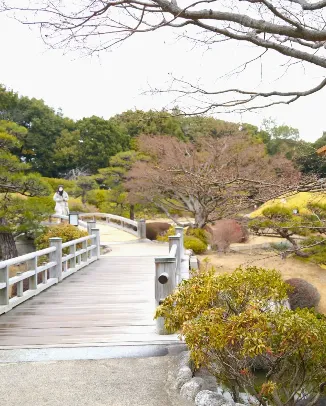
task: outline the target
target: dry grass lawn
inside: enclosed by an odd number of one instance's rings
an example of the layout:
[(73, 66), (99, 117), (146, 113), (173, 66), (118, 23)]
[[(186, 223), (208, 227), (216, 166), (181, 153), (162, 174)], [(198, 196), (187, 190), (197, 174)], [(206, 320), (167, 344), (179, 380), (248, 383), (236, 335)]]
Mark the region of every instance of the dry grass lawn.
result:
[(208, 258), (211, 265), (214, 265), (219, 273), (231, 272), (236, 268), (240, 266), (253, 265), (266, 268), (279, 270), (285, 279), (293, 278), (295, 277), (304, 279), (312, 284), (317, 288), (321, 295), (321, 299), (318, 310), (326, 315), (326, 269), (323, 269), (316, 265), (303, 262), (293, 258), (287, 258), (286, 260), (282, 260), (275, 252), (270, 252), (263, 250), (256, 250), (251, 252), (232, 252), (225, 254), (219, 254), (214, 253), (206, 255), (198, 256), (202, 264), (203, 258)]

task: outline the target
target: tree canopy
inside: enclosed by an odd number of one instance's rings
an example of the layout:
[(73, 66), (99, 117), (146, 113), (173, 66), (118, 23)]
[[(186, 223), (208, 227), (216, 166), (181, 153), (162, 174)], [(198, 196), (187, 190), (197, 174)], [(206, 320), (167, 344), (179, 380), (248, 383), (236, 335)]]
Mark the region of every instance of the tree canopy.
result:
[(263, 143), (254, 139), (247, 135), (237, 135), (218, 138), (204, 137), (199, 139), (194, 143), (180, 141), (172, 138), (168, 144), (165, 137), (151, 136), (140, 136), (139, 141), (139, 149), (153, 158), (149, 163), (139, 162), (134, 165), (130, 173), (130, 179), (126, 185), (135, 201), (146, 201), (157, 206), (169, 216), (172, 209), (191, 214), (195, 219), (195, 226), (201, 228), (208, 222), (227, 217), (254, 206), (254, 204), (264, 202), (293, 187), (300, 182), (300, 173), (296, 170), (291, 162), (281, 156), (273, 157), (268, 156)]
[(2, 120), (0, 123), (0, 256), (5, 259), (17, 255), (12, 233), (34, 228), (33, 224), (38, 224), (40, 219), (40, 211), (44, 217), (48, 212), (48, 201), (33, 200), (33, 201), (23, 199), (18, 196), (35, 197), (44, 196), (48, 195), (49, 191), (48, 185), (44, 182), (38, 174), (30, 172), (30, 165), (25, 162), (22, 162), (11, 152), (20, 147), (23, 140), (27, 132), (25, 128), (21, 127), (14, 123)]

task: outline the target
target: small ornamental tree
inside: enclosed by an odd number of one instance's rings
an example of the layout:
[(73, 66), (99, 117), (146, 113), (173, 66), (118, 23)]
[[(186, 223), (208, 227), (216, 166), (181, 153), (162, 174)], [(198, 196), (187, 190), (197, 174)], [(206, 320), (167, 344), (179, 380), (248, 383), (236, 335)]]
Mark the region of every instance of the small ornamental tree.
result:
[[(249, 228), (257, 234), (267, 232), (270, 230), (286, 240), (291, 244), (292, 248), (288, 253), (292, 252), (301, 257), (308, 258), (313, 261), (322, 264), (326, 264), (326, 205), (319, 202), (312, 202), (307, 205), (307, 209), (302, 213), (294, 213), (292, 208), (276, 205), (264, 209), (261, 216), (256, 218), (249, 223)], [(307, 237), (299, 243), (296, 236)]]
[(173, 212), (185, 213), (192, 216), (195, 221), (187, 224), (196, 228), (202, 228), (208, 223), (225, 218), (231, 217), (259, 203), (263, 203), (297, 187), (301, 181), (301, 175), (290, 161), (281, 156), (268, 156), (263, 143), (249, 136), (241, 134), (217, 138), (209, 137), (200, 137), (195, 143), (183, 142), (173, 137), (167, 141), (166, 136), (153, 136), (143, 135), (138, 138), (138, 147), (141, 152), (150, 156), (152, 161), (146, 162), (136, 162), (128, 175), (129, 180), (125, 184), (131, 197), (135, 202), (151, 204), (163, 211), (168, 217), (174, 220)]
[[(320, 397), (326, 382), (326, 363), (324, 357), (326, 349), (326, 320), (307, 309), (288, 310), (283, 304), (291, 287), (282, 281), (280, 273), (274, 270), (266, 270), (262, 268), (250, 267), (245, 269), (238, 268), (231, 274), (217, 275), (213, 268), (195, 274), (190, 280), (182, 282), (173, 294), (166, 298), (161, 306), (157, 308), (156, 317), (165, 317), (165, 327), (170, 331), (178, 331), (185, 340), (197, 367), (204, 366), (221, 382), (227, 386), (236, 402), (243, 402), (240, 391), (249, 393), (257, 399), (258, 403), (263, 405), (292, 406), (303, 401), (310, 406), (314, 405)], [(258, 358), (264, 366), (264, 376), (256, 377), (255, 372)]]

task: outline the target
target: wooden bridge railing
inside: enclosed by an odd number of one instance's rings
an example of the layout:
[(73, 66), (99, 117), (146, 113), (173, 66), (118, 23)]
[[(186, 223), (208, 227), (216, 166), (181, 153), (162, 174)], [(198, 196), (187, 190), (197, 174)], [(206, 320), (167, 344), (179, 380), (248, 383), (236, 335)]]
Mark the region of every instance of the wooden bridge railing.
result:
[[(0, 262), (0, 314), (8, 312), (14, 307), (32, 297), (37, 295), (43, 291), (98, 259), (100, 255), (100, 234), (99, 229), (93, 228), (90, 235), (78, 239), (63, 243), (61, 238), (50, 238), (50, 247), (45, 249)], [(10, 278), (10, 267), (21, 266), (22, 264), (25, 268), (24, 272), (15, 274), (17, 275)], [(10, 298), (10, 293), (11, 287), (16, 284), (17, 286), (17, 293), (15, 297)], [(24, 291), (24, 281), (28, 280), (28, 289)]]
[[(169, 236), (169, 252), (168, 256), (155, 258), (155, 295), (156, 307), (160, 305), (166, 297), (172, 293), (176, 287), (182, 280), (189, 277), (189, 256), (185, 256), (184, 249), (184, 231), (183, 227), (176, 227), (176, 236)], [(166, 334), (164, 326), (164, 318), (158, 318), (156, 324), (157, 332), (160, 334)]]
[[(136, 221), (120, 216), (107, 213), (96, 213), (79, 213), (79, 226), (86, 228), (87, 226), (87, 222), (80, 219), (92, 219), (94, 222), (96, 219), (103, 220), (112, 227), (119, 229), (136, 236), (140, 239), (146, 239), (146, 224), (145, 220), (140, 220)], [(51, 218), (57, 218), (63, 220), (69, 220), (69, 216), (57, 215), (52, 215)]]

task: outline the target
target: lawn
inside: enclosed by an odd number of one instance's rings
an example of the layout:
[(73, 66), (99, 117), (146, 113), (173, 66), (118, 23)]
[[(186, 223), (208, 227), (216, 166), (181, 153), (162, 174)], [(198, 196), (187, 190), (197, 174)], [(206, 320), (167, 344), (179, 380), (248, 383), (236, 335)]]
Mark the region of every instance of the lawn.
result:
[(308, 202), (322, 202), (326, 203), (326, 193), (317, 193), (301, 192), (296, 194), (289, 197), (283, 198), (279, 198), (269, 201), (264, 204), (258, 209), (250, 214), (250, 217), (256, 217), (262, 214), (262, 211), (266, 208), (276, 204), (280, 204), (293, 209), (299, 209), (299, 212), (306, 209)]

